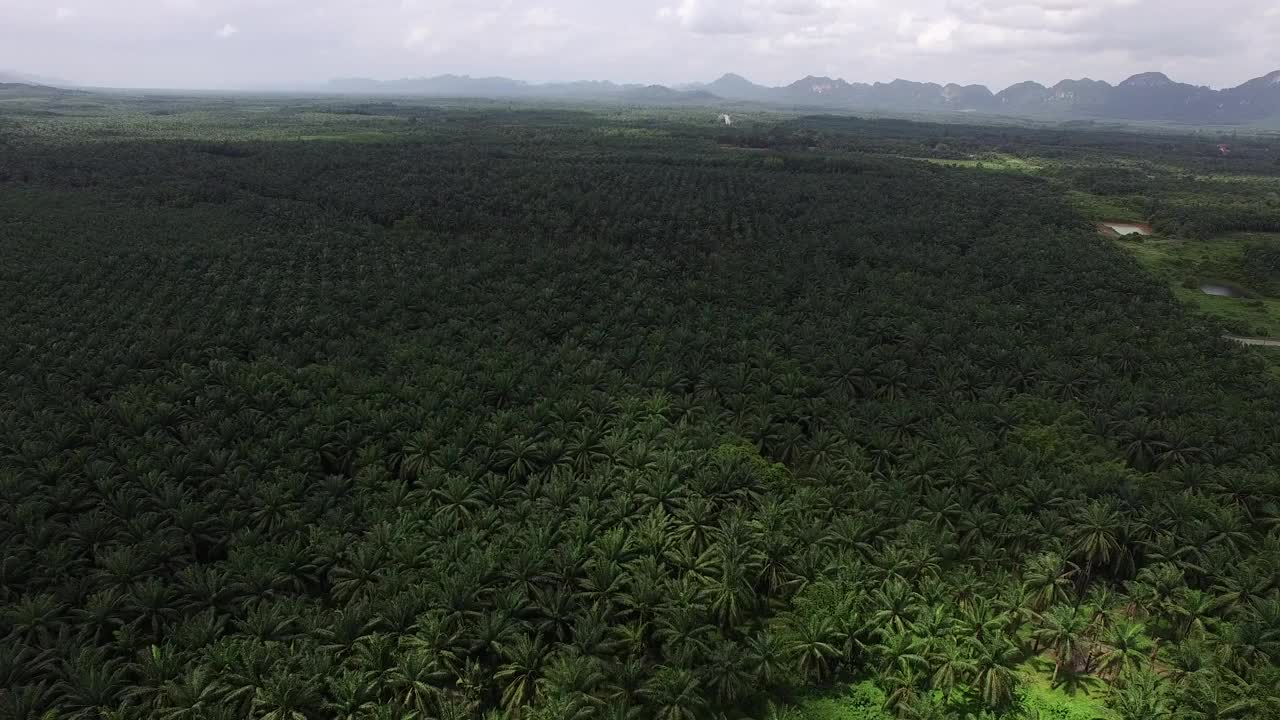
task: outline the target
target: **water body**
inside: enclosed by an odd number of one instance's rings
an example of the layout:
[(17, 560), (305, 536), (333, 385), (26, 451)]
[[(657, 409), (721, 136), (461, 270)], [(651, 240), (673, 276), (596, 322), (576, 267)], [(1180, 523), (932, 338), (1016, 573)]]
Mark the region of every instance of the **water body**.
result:
[(1103, 222), (1104, 226), (1113, 230), (1117, 233), (1122, 236), (1135, 233), (1141, 235), (1147, 236), (1153, 233), (1147, 226), (1129, 223), (1121, 223)]
[(1233, 298), (1242, 298), (1246, 295), (1238, 289), (1230, 286), (1217, 284), (1203, 284), (1199, 287), (1203, 293), (1214, 296)]

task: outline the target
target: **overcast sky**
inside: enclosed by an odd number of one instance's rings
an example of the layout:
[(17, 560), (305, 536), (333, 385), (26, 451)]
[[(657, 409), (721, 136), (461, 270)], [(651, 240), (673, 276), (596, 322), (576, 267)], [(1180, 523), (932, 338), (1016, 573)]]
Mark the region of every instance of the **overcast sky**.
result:
[(1280, 2), (1275, 0), (671, 0), (0, 0), (0, 68), (94, 85), (221, 88), (321, 82), (336, 75), (388, 79), (442, 74), (501, 75), (534, 81), (594, 79), (667, 84), (711, 80), (729, 71), (766, 84), (785, 84), (811, 73), (864, 81), (895, 79), (988, 84), (996, 90), (1026, 78), (1047, 83), (1086, 76), (1115, 82), (1139, 71), (1160, 70), (1179, 80), (1223, 88), (1280, 68)]

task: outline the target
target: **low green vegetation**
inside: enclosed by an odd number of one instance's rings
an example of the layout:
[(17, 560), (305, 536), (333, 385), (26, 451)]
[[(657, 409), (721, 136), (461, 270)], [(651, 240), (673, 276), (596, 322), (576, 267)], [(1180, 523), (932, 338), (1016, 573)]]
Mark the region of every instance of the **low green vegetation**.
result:
[[(1030, 720), (1115, 720), (1123, 716), (1108, 706), (1107, 701), (1112, 686), (1101, 677), (1087, 673), (1080, 673), (1060, 679), (1056, 684), (1052, 677), (1054, 662), (1047, 657), (1039, 657), (1026, 665), (1027, 677), (1020, 697), (1021, 713)], [(1115, 652), (1110, 647), (1104, 653)]]
[[(1145, 268), (1169, 284), (1178, 298), (1220, 321), (1229, 331), (1245, 336), (1280, 337), (1280, 268), (1275, 268), (1270, 259), (1274, 253), (1280, 252), (1280, 235), (1264, 233), (1238, 233), (1207, 240), (1175, 239), (1156, 237), (1120, 239), (1118, 243), (1137, 257)], [(1206, 285), (1220, 286), (1239, 293), (1239, 297), (1214, 296), (1201, 290)]]
[(894, 715), (885, 710), (887, 696), (874, 682), (866, 681), (845, 688), (841, 691), (813, 692), (810, 696), (797, 698), (789, 702), (770, 708), (769, 720), (893, 720)]
[[(893, 697), (873, 681), (864, 681), (836, 691), (815, 692), (770, 707), (767, 717), (773, 720), (894, 720), (899, 717), (918, 718), (974, 717), (982, 715), (973, 700), (973, 688), (962, 687), (953, 691), (949, 699), (938, 691), (915, 694), (908, 698)], [(1122, 716), (1106, 704), (1105, 682), (1093, 676), (1058, 685), (1051, 683), (1048, 673), (1052, 671), (1052, 663), (1026, 663), (1020, 668), (1019, 689), (1013, 702), (998, 716), (1020, 720), (1116, 720)]]
[[(1272, 720), (1280, 710), (1280, 385), (1260, 355), (1222, 339), (1223, 326), (1175, 300), (1167, 280), (1093, 225), (1081, 206), (1137, 211), (1170, 239), (1133, 248), (1227, 268), (1233, 252), (1194, 250), (1200, 238), (1280, 229), (1260, 183), (1199, 182), (1205, 174), (1270, 175), (1280, 142), (1242, 139), (1230, 158), (1201, 136), (755, 114), (728, 128), (706, 111), (453, 102), (95, 96), (35, 99), (0, 109), (0, 718), (35, 720), (617, 719), (708, 720), (749, 717), (951, 720)], [(1229, 235), (1250, 268), (1276, 262), (1260, 236)], [(970, 157), (998, 157), (1013, 173), (964, 166)]]
[(923, 157), (907, 158), (950, 167), (957, 167), (984, 170), (1010, 172), (1034, 172), (1039, 170), (1043, 167), (1032, 160), (1004, 153), (991, 153), (980, 156), (974, 156), (962, 159), (935, 158)]
[(1146, 203), (1140, 198), (1117, 198), (1105, 197), (1073, 189), (1063, 189), (1063, 195), (1083, 216), (1097, 221), (1134, 222), (1142, 222)]

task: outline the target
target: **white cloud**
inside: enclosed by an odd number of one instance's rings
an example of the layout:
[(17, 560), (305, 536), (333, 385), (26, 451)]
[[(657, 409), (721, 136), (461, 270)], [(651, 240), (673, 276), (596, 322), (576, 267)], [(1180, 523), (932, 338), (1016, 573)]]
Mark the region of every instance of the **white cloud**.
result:
[(427, 47), (433, 35), (432, 30), (429, 26), (423, 25), (415, 25), (407, 31), (404, 41), (405, 48), (422, 48)]
[(662, 20), (674, 20), (680, 28), (701, 35), (722, 35), (745, 34), (751, 32), (755, 27), (742, 3), (731, 0), (684, 0), (677, 6), (667, 6), (660, 9), (658, 15)]
[(523, 12), (521, 25), (526, 28), (542, 30), (551, 30), (562, 29), (568, 26), (568, 23), (560, 13), (553, 8), (543, 7), (535, 7)]
[(776, 13), (788, 16), (805, 17), (818, 14), (823, 10), (823, 5), (815, 0), (779, 0), (776, 2), (772, 3), (772, 8)]
[[(405, 77), (443, 73), (510, 76), (533, 81), (587, 79), (672, 83), (711, 79), (725, 72), (736, 72), (762, 83), (785, 84), (812, 73), (858, 81), (908, 79), (987, 84), (995, 88), (1028, 78), (1051, 84), (1064, 77), (1090, 76), (1115, 82), (1142, 70), (1162, 70), (1176, 79), (1219, 86), (1236, 84), (1280, 67), (1280, 11), (1275, 0), (1215, 0), (1211, 11), (1200, 0), (696, 0), (299, 0), (0, 0), (0, 65), (21, 62), (23, 71), (101, 84), (221, 86), (320, 81), (336, 76)], [(234, 59), (190, 38), (210, 35), (237, 44)]]
[(928, 23), (914, 37), (915, 44), (919, 47), (926, 50), (950, 50), (953, 44), (953, 37), (960, 26), (958, 22), (950, 18)]

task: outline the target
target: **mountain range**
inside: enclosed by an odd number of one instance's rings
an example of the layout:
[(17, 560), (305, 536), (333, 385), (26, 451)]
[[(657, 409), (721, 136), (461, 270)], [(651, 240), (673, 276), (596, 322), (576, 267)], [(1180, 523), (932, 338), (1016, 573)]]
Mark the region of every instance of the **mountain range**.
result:
[(756, 84), (738, 74), (727, 74), (712, 82), (673, 87), (616, 84), (611, 82), (580, 82), (535, 84), (499, 77), (475, 78), (457, 75), (387, 81), (356, 78), (332, 80), (324, 89), (340, 93), (506, 98), (606, 99), (640, 103), (712, 103), (726, 101), (758, 103), (788, 107), (895, 112), (951, 112), (991, 114), (1050, 119), (1082, 118), (1173, 122), (1197, 124), (1230, 124), (1249, 123), (1280, 116), (1280, 69), (1233, 88), (1219, 90), (1176, 82), (1160, 72), (1139, 73), (1116, 85), (1090, 79), (1064, 80), (1050, 87), (1034, 82), (1022, 82), (995, 93), (983, 85), (938, 84), (896, 80), (886, 83), (852, 83), (828, 77), (809, 76), (785, 86), (773, 87)]
[(607, 81), (587, 81), (541, 84), (534, 84), (502, 77), (473, 77), (462, 75), (442, 75), (434, 77), (381, 81), (365, 78), (342, 78), (329, 81), (325, 89), (334, 92), (350, 94), (385, 94), (501, 98), (518, 98), (615, 99), (640, 103), (657, 103), (711, 101), (723, 99), (703, 89), (675, 89), (660, 85), (618, 84)]
[[(1063, 80), (1050, 87), (1028, 80), (993, 93), (987, 86), (915, 82), (899, 79), (888, 82), (863, 83), (822, 76), (809, 76), (785, 86), (764, 86), (731, 72), (710, 83), (669, 86), (589, 81), (535, 84), (503, 77), (478, 77), (451, 75), (383, 81), (365, 78), (334, 79), (320, 87), (279, 89), (294, 91), (319, 91), (338, 94), (453, 97), (464, 98), (589, 100), (655, 105), (722, 105), (747, 103), (807, 110), (836, 110), (893, 113), (970, 113), (1052, 120), (1086, 119), (1169, 122), (1191, 124), (1244, 124), (1280, 120), (1280, 69), (1234, 87), (1220, 90), (1173, 81), (1161, 72), (1139, 73), (1115, 85), (1093, 79)], [(63, 81), (0, 69), (0, 84), (63, 87), (73, 86)]]

